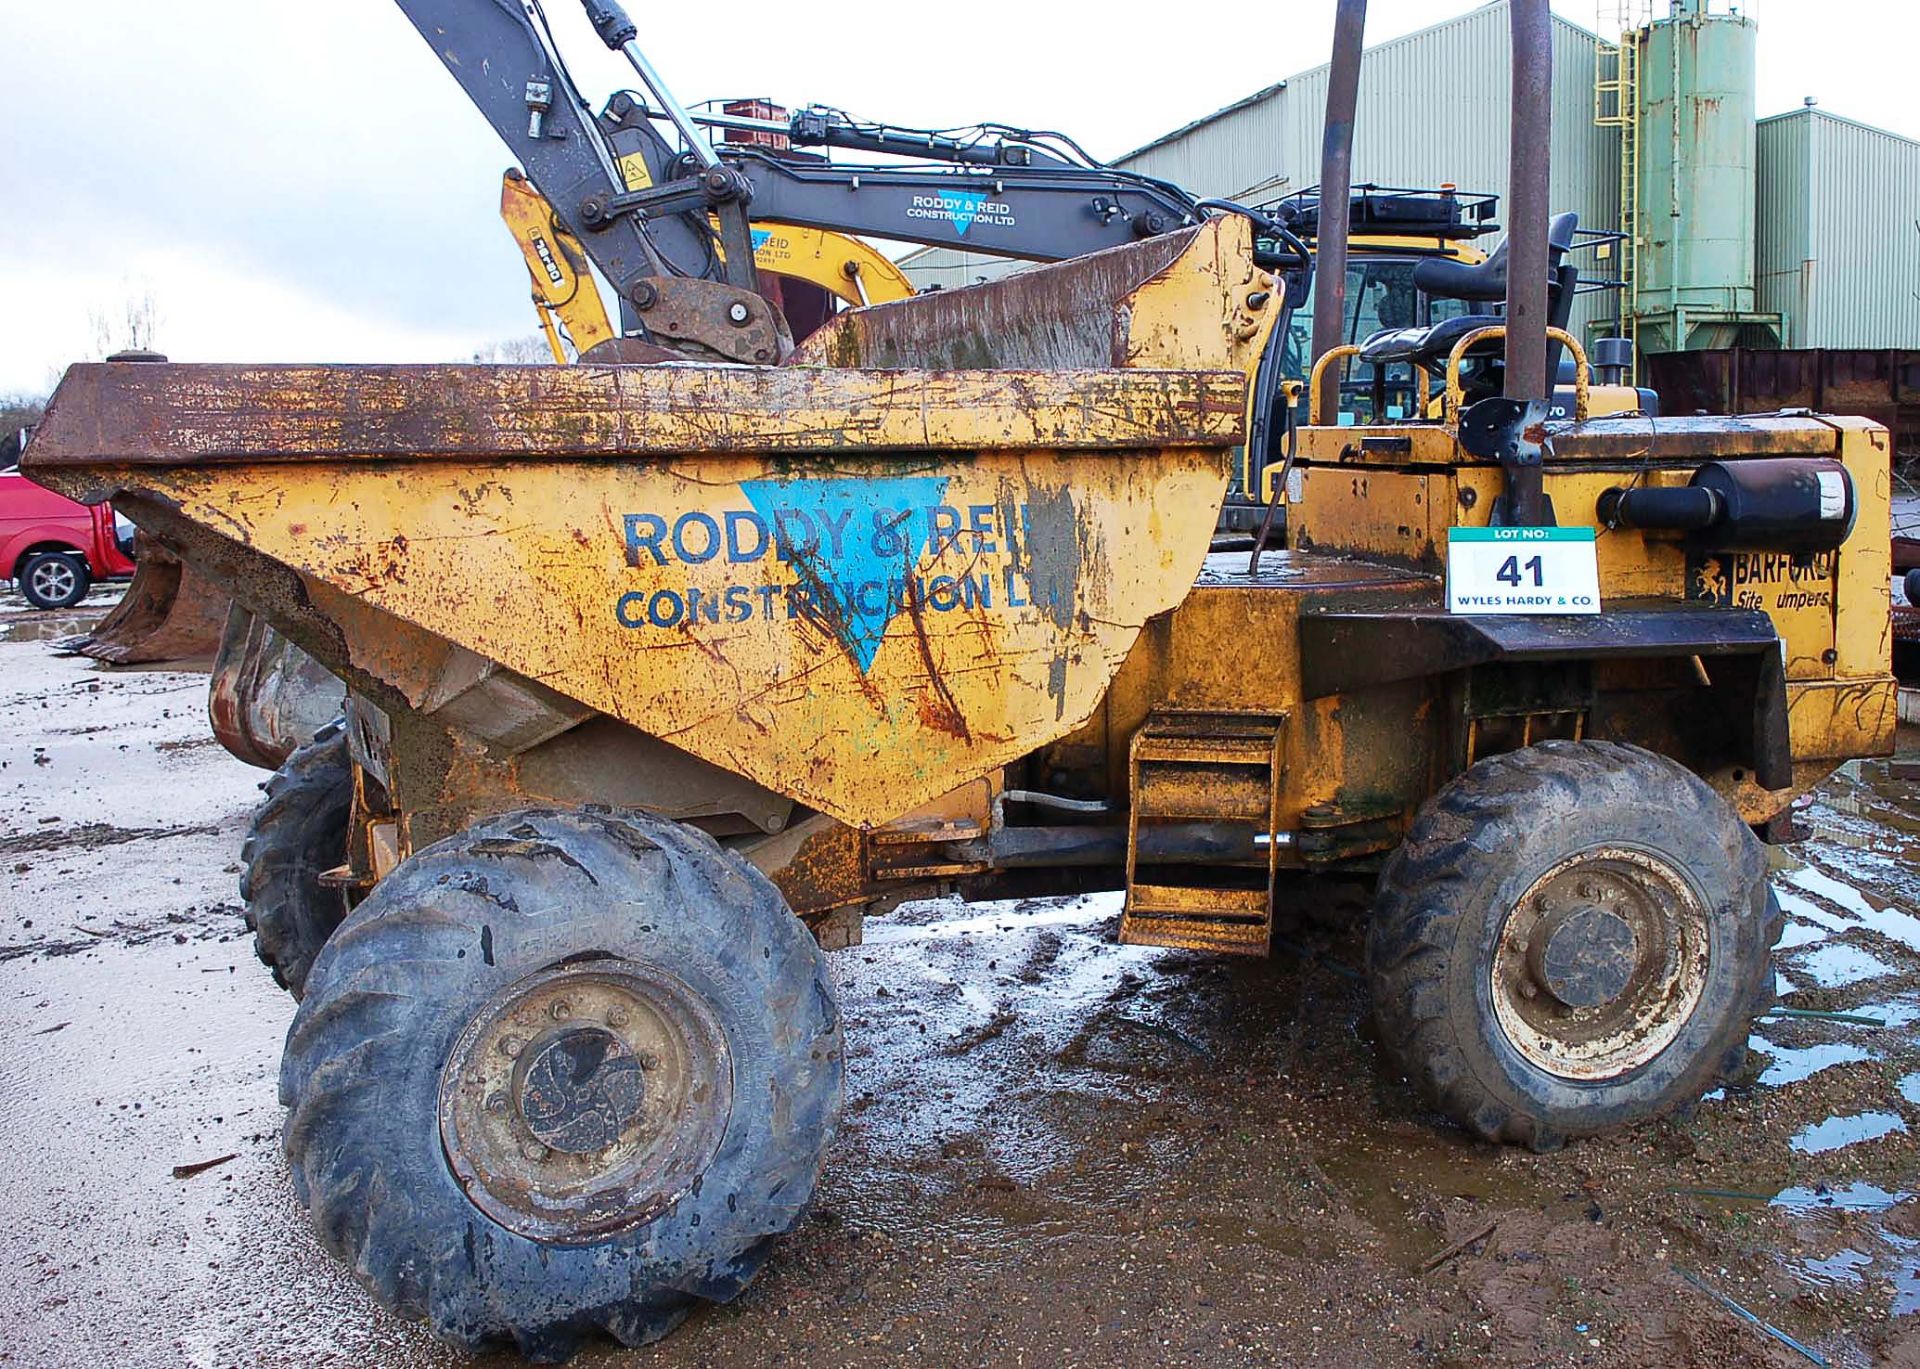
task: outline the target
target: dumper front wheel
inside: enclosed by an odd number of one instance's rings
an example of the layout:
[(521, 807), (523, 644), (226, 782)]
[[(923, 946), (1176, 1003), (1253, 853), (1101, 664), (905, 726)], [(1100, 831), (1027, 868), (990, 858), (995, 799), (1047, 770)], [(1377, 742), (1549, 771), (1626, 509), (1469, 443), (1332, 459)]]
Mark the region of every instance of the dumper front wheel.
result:
[(1547, 1148), (1562, 1140), (1660, 1115), (1692, 1102), (1743, 1065), (1750, 1023), (1775, 997), (1770, 955), (1782, 918), (1767, 885), (1763, 848), (1734, 811), (1704, 782), (1672, 761), (1638, 748), (1602, 742), (1550, 742), (1482, 761), (1451, 782), (1420, 812), (1404, 844), (1383, 870), (1369, 937), (1368, 965), (1382, 1041), (1429, 1103), (1483, 1137)]
[(818, 945), (762, 875), (699, 832), (643, 815), (534, 811), (486, 821), (407, 859), (358, 907), (316, 958), (282, 1063), (287, 1158), (322, 1240), (386, 1306), (466, 1348), (509, 1340), (534, 1359), (563, 1360), (596, 1328), (634, 1346), (669, 1332), (699, 1300), (726, 1301), (747, 1285), (774, 1239), (797, 1224), (810, 1198), (840, 1107), (843, 1069), (839, 1023)]

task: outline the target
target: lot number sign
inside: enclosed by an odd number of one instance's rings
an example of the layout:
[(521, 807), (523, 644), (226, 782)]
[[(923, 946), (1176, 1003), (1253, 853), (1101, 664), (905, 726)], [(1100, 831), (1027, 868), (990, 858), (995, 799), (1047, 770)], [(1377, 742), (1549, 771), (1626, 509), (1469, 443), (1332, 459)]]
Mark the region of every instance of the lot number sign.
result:
[(1447, 582), (1449, 612), (1460, 614), (1597, 614), (1600, 610), (1595, 528), (1589, 527), (1453, 527), (1448, 533)]

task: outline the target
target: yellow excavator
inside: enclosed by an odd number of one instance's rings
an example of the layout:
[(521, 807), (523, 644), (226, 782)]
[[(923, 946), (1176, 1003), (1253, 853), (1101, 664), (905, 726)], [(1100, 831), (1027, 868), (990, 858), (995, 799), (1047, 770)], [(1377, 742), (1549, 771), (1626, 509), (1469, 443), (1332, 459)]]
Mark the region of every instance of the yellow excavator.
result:
[[(500, 214), (519, 247), (529, 270), (533, 301), (556, 364), (589, 358), (598, 346), (615, 343), (621, 335), (612, 322), (589, 269), (587, 253), (538, 191), (516, 167), (503, 174)], [(751, 228), (754, 263), (783, 297), (784, 311), (798, 339), (830, 317), (836, 306), (854, 307), (906, 298), (915, 290), (900, 268), (868, 244), (853, 236), (800, 225), (767, 221)]]

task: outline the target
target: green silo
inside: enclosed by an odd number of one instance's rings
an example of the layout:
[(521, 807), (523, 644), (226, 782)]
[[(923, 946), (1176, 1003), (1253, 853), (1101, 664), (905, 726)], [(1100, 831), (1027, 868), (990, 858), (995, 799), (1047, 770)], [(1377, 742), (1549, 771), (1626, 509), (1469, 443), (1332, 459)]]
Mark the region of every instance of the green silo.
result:
[(1756, 195), (1755, 72), (1756, 26), (1738, 12), (1709, 13), (1709, 0), (1672, 0), (1670, 14), (1624, 40), (1637, 44), (1637, 199), (1634, 309), (1638, 346), (1649, 353), (1736, 345), (1777, 345), (1779, 318), (1755, 310), (1755, 219)]

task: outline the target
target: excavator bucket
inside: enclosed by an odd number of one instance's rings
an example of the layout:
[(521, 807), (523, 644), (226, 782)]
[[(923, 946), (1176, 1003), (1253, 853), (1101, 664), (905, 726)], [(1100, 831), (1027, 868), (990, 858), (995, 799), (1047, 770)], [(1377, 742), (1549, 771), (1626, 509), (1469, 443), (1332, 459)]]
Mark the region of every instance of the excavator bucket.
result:
[(63, 642), (64, 648), (108, 663), (124, 665), (199, 660), (215, 655), (229, 608), (229, 597), (143, 531), (135, 536), (136, 572), (120, 602), (88, 634)]
[(296, 748), (305, 744), (343, 711), (345, 691), (339, 678), (276, 631), (267, 622), (236, 603), (231, 608), (212, 668), (208, 702), (209, 720), (216, 737), (230, 754), (250, 765), (276, 771)]

